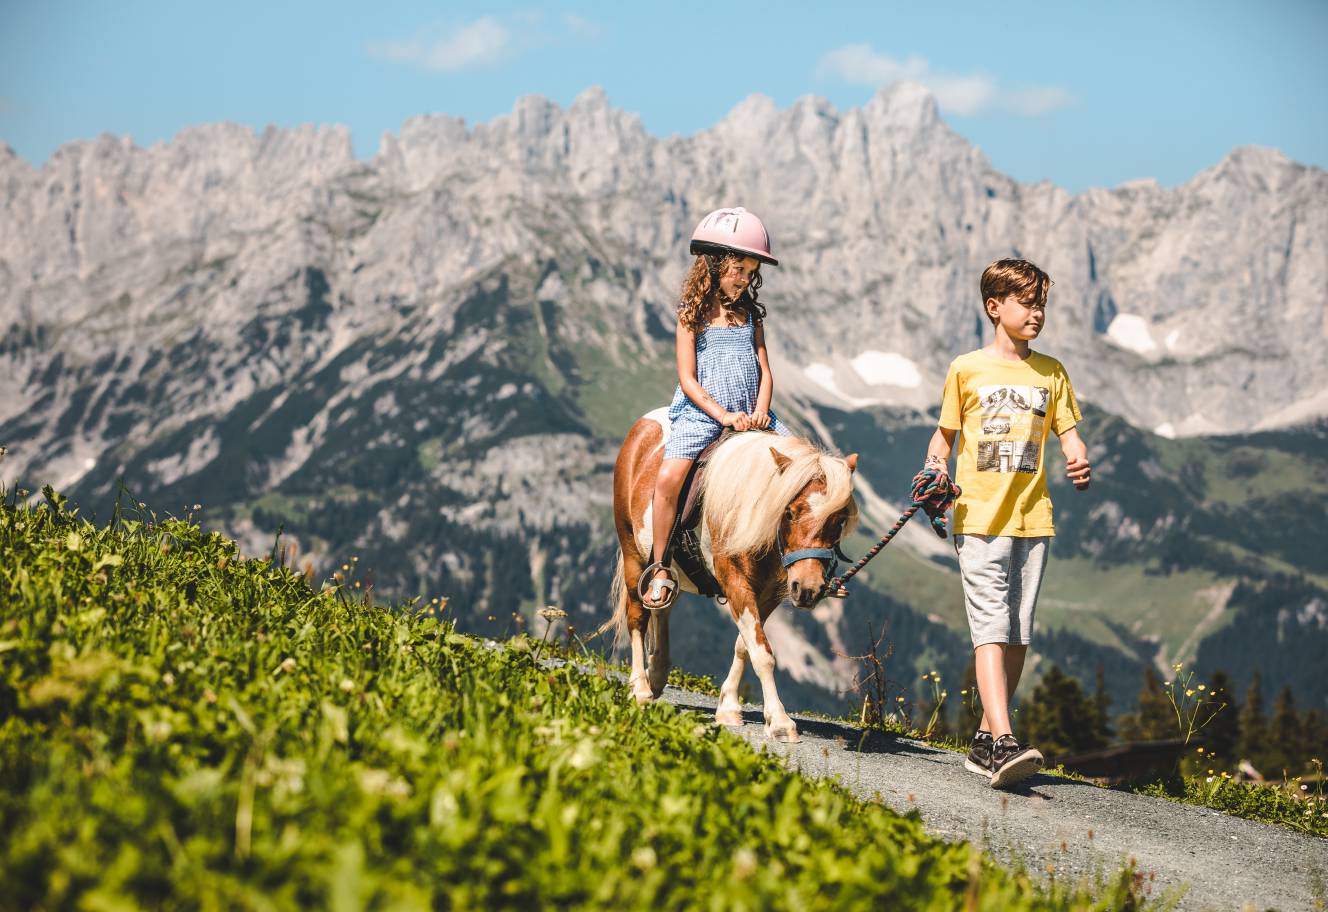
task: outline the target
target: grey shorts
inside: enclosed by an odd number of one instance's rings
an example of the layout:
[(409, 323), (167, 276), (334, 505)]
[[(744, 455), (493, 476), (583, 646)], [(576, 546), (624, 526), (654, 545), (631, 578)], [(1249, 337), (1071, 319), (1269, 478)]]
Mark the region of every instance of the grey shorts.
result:
[(1035, 607), (1050, 548), (1050, 537), (987, 536), (966, 534), (953, 536), (958, 557), (969, 625), (974, 648), (987, 643), (1030, 644), (1032, 635)]

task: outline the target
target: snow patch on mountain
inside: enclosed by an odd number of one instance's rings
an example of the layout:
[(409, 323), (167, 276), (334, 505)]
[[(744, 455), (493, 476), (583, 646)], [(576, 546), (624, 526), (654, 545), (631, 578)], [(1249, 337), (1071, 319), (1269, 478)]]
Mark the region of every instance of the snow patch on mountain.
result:
[(1150, 356), (1156, 353), (1158, 347), (1152, 336), (1147, 320), (1138, 315), (1119, 313), (1113, 319), (1107, 329), (1107, 338), (1119, 347), (1143, 356)]
[(850, 364), (864, 382), (870, 385), (887, 385), (915, 389), (922, 383), (922, 377), (916, 364), (910, 359), (899, 353), (868, 350), (863, 352), (851, 360)]

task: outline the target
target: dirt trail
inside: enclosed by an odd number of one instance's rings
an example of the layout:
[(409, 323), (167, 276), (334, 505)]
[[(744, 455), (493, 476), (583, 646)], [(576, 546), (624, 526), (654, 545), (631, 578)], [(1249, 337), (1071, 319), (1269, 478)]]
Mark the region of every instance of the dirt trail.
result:
[[(877, 797), (900, 811), (918, 809), (928, 830), (941, 838), (972, 840), (1003, 860), (1019, 858), (1032, 870), (1075, 879), (1097, 871), (1112, 872), (1131, 857), (1150, 882), (1153, 897), (1184, 890), (1178, 910), (1320, 910), (1328, 908), (1328, 841), (1193, 806), (1105, 789), (1049, 775), (1037, 775), (1009, 792), (994, 792), (983, 779), (964, 769), (961, 755), (907, 739), (795, 715), (803, 741), (793, 746), (765, 740), (759, 708), (747, 707), (744, 727), (732, 729), (758, 748), (778, 753), (805, 776), (837, 776), (844, 785), (863, 798)], [(715, 699), (669, 687), (663, 698), (677, 706), (713, 715)]]

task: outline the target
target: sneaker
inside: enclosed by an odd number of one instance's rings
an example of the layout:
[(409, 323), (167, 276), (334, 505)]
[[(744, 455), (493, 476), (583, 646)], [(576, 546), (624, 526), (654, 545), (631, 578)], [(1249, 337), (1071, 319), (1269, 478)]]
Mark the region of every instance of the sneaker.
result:
[(1033, 748), (1020, 745), (1013, 735), (1006, 734), (996, 739), (993, 743), (991, 757), (991, 787), (996, 788), (1004, 788), (1026, 779), (1044, 766), (1044, 759), (1040, 752)]
[(978, 730), (973, 737), (964, 765), (967, 770), (990, 779), (992, 772), (992, 755), (993, 739), (991, 733), (983, 730)]

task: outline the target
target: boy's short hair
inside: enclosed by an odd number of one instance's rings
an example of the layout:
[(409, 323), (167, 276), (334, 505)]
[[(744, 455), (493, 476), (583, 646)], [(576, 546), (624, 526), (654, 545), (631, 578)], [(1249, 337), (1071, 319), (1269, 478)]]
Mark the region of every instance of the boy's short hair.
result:
[(993, 298), (1000, 300), (1011, 294), (1033, 298), (1029, 302), (1045, 306), (1049, 287), (1053, 284), (1046, 272), (1030, 262), (1022, 259), (1001, 259), (992, 263), (983, 271), (980, 282), (980, 288), (984, 313), (991, 319), (986, 309), (986, 300)]

